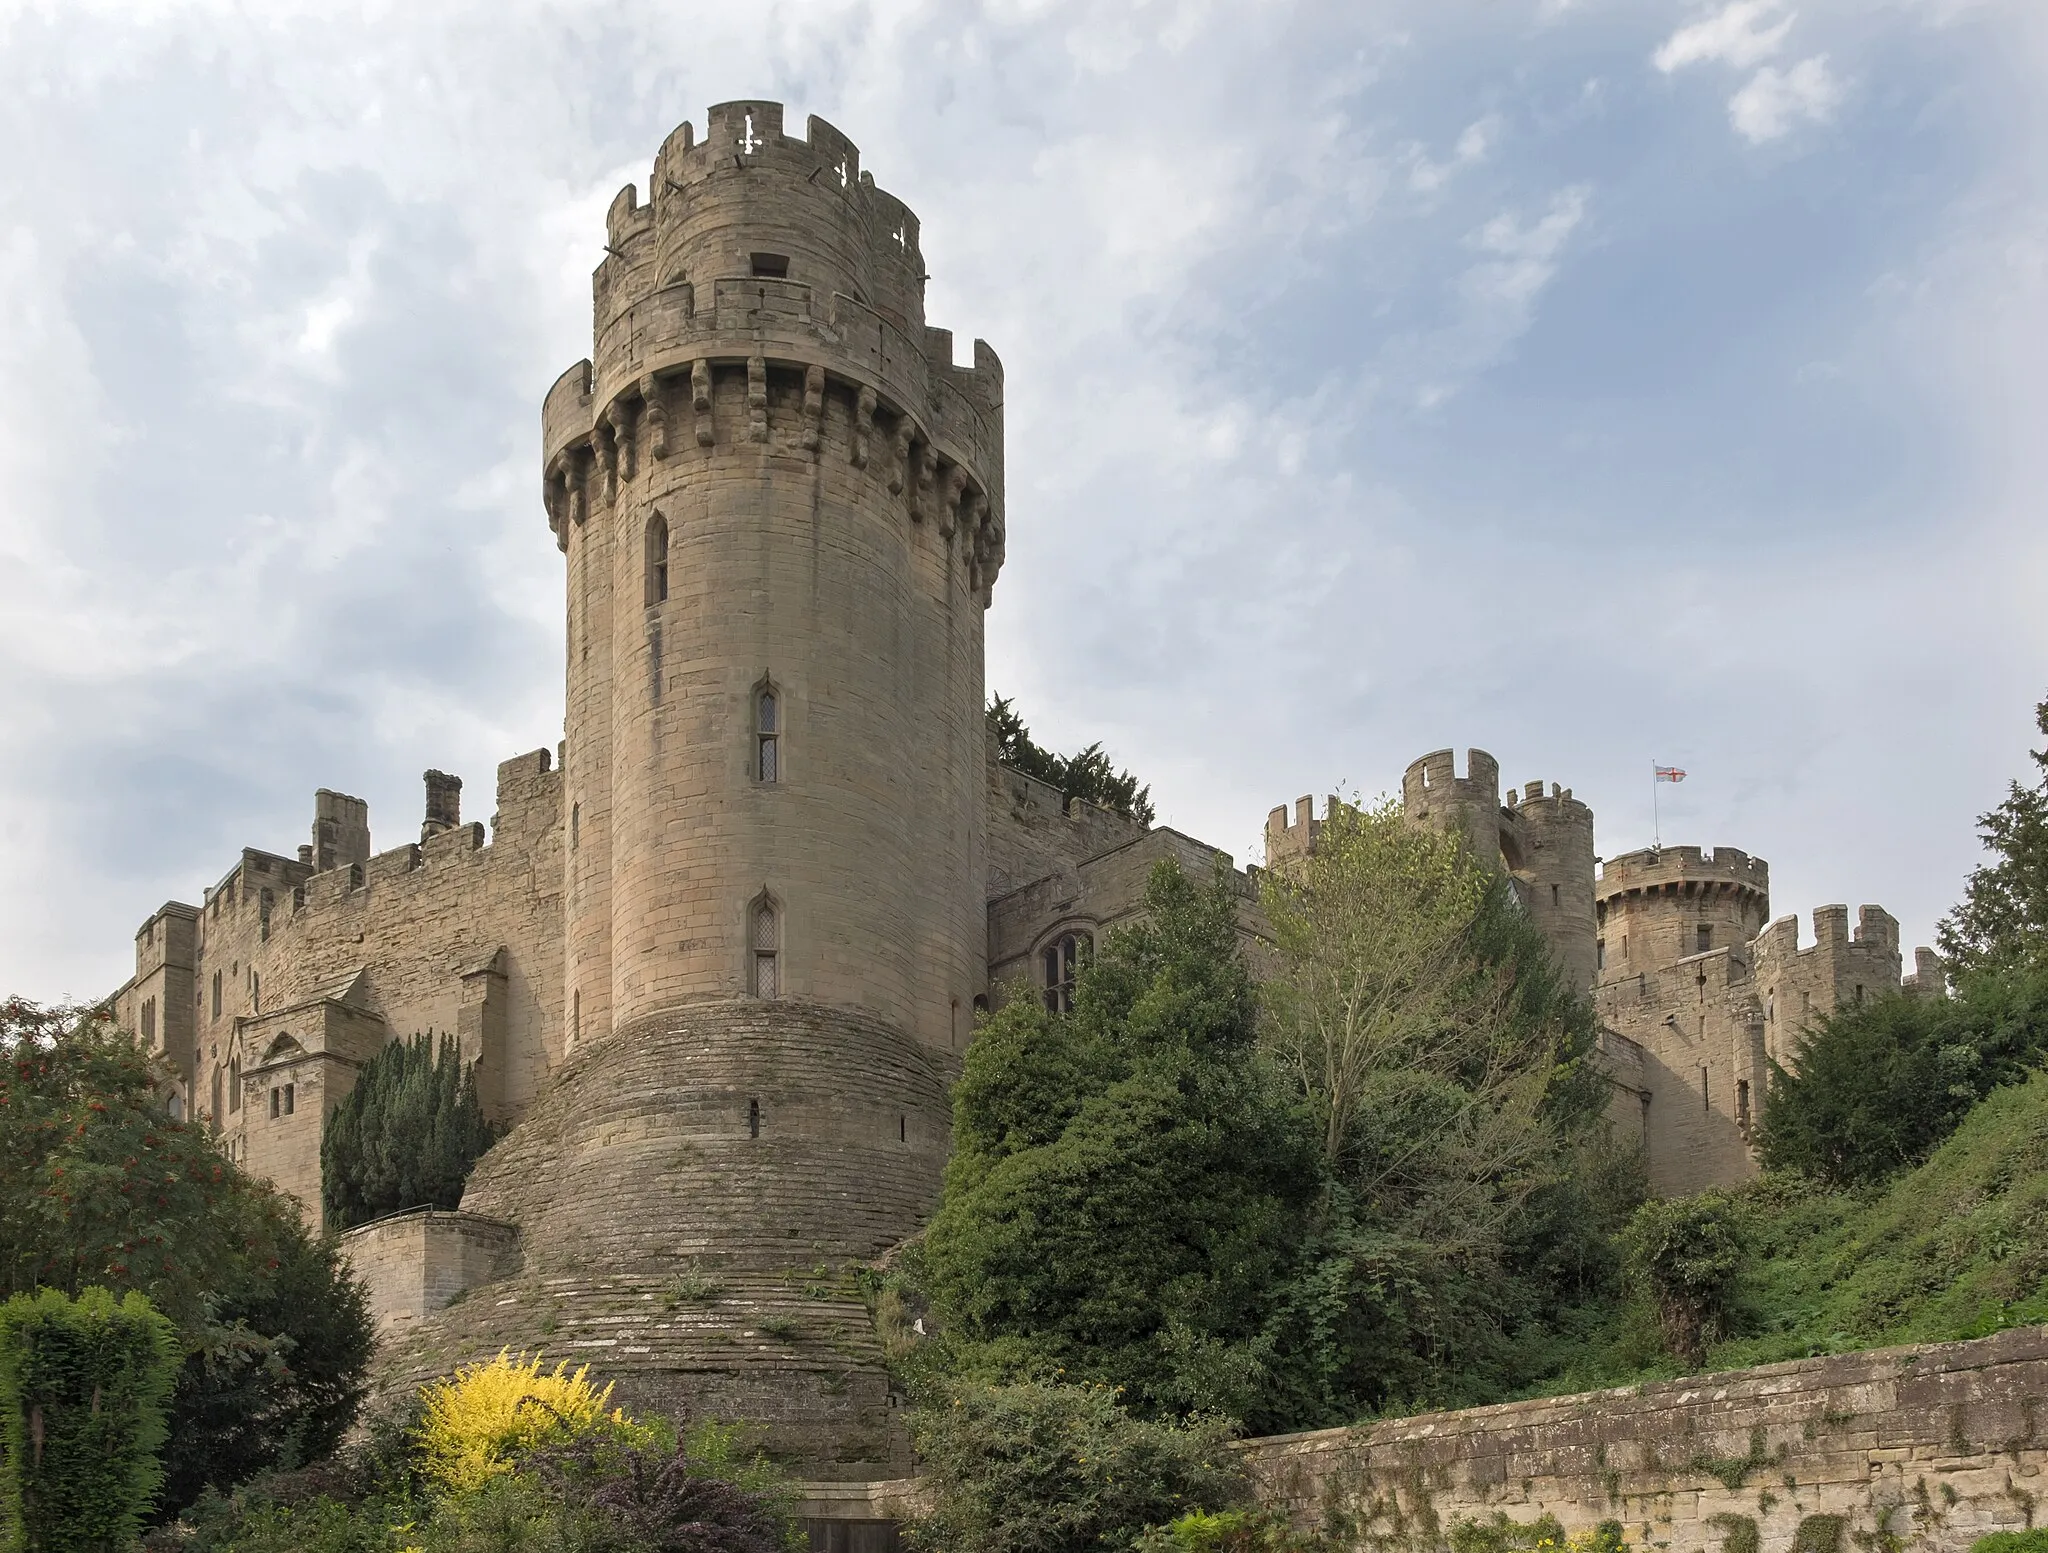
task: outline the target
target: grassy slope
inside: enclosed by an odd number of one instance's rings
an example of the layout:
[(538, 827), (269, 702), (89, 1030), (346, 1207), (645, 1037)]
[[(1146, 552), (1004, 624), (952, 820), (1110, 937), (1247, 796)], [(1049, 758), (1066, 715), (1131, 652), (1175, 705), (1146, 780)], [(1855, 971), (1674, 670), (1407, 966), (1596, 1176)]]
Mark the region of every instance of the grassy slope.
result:
[[(1993, 1092), (1926, 1163), (1882, 1188), (1860, 1195), (1830, 1195), (1767, 1180), (1750, 1189), (1758, 1266), (1748, 1289), (1741, 1335), (1712, 1349), (1705, 1368), (1719, 1370), (1892, 1344), (1951, 1340), (2048, 1320), (2048, 1073), (2037, 1073), (2026, 1083)], [(1602, 1311), (1578, 1339), (1554, 1346), (1552, 1374), (1533, 1392), (1555, 1394), (1677, 1374), (1640, 1311), (1625, 1308)]]

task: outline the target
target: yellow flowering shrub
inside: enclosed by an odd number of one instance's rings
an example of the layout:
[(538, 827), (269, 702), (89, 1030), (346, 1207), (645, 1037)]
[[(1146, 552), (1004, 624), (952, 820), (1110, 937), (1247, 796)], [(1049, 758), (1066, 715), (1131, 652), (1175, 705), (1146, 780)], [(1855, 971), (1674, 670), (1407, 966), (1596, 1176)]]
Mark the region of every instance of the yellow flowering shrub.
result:
[(494, 1359), (465, 1366), (449, 1377), (431, 1383), (422, 1390), (423, 1411), (417, 1434), (423, 1474), (443, 1492), (467, 1493), (510, 1471), (518, 1456), (544, 1446), (568, 1444), (598, 1433), (631, 1442), (644, 1433), (620, 1408), (610, 1408), (611, 1385), (598, 1389), (587, 1379), (587, 1366), (570, 1372), (562, 1361), (545, 1371), (540, 1354), (511, 1356), (503, 1349)]

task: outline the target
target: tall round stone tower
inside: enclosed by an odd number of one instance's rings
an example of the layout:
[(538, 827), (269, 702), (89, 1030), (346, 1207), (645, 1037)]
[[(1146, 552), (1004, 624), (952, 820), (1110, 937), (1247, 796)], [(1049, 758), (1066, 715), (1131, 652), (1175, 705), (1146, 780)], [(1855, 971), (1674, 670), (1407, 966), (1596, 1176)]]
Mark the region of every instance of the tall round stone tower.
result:
[(630, 185), (613, 201), (594, 287), (594, 356), (562, 375), (543, 408), (542, 493), (567, 572), (564, 1062), (520, 1126), (477, 1166), (463, 1209), (518, 1224), (519, 1275), (440, 1316), (416, 1345), (421, 1364), (505, 1342), (593, 1362), (634, 1406), (765, 1422), (771, 1445), (809, 1477), (890, 1477), (904, 1466), (874, 1337), (848, 1269), (915, 1231), (935, 1201), (950, 1134), (946, 1087), (985, 985), (983, 617), (1003, 554), (1001, 364), (984, 343), (959, 367), (949, 332), (926, 328), (917, 218), (862, 171), (854, 144), (816, 117), (801, 140), (784, 135), (781, 105), (756, 100), (713, 107), (702, 140), (684, 123), (658, 152), (644, 204)]
[(630, 186), (614, 201), (595, 285), (595, 356), (564, 374), (545, 403), (544, 492), (568, 571), (566, 980), (571, 1047), (707, 999), (759, 996), (865, 1009), (942, 1053), (960, 1046), (986, 971), (980, 823), (984, 610), (1001, 556), (1001, 367), (981, 343), (972, 368), (955, 367), (951, 333), (925, 328), (917, 219), (862, 172), (854, 145), (815, 117), (803, 141), (784, 137), (780, 104), (753, 102), (714, 107), (701, 143), (685, 123), (657, 155), (645, 205)]
[(1704, 852), (1694, 845), (1639, 850), (1606, 860), (1596, 886), (1599, 933), (1600, 981), (1611, 982), (1655, 971), (1692, 955), (1747, 945), (1770, 919), (1768, 863), (1729, 846)]

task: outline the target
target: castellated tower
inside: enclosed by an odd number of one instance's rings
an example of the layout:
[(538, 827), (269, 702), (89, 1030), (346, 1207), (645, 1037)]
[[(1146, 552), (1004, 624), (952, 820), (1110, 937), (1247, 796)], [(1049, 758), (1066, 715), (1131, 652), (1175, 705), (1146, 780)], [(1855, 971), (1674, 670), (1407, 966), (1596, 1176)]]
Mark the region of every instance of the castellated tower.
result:
[[(935, 1201), (950, 1134), (947, 1088), (986, 982), (983, 617), (1003, 555), (1001, 365), (986, 343), (960, 368), (949, 332), (926, 328), (917, 219), (861, 169), (855, 146), (821, 119), (788, 138), (778, 103), (715, 106), (701, 142), (686, 122), (656, 155), (645, 203), (630, 185), (613, 201), (594, 287), (594, 354), (558, 379), (543, 408), (542, 495), (567, 574), (563, 1021), (567, 1058), (520, 1126), (478, 1165), (462, 1209), (518, 1225), (522, 1275), (427, 1323), (413, 1343), (417, 1369), (506, 1342), (595, 1360), (635, 1407), (765, 1422), (771, 1446), (811, 1478), (889, 1478), (907, 1466), (873, 1336), (844, 1269), (916, 1231)], [(722, 1291), (708, 1306), (675, 1295), (708, 1278)]]
[(753, 102), (714, 107), (701, 144), (686, 123), (660, 149), (643, 205), (630, 185), (614, 202), (594, 287), (595, 362), (578, 363), (550, 391), (544, 417), (544, 495), (568, 575), (566, 969), (570, 1047), (693, 1003), (755, 994), (871, 1011), (928, 1049), (957, 1050), (985, 972), (979, 802), (984, 778), (982, 617), (1001, 557), (1001, 367), (979, 342), (973, 369), (955, 368), (951, 333), (925, 329), (917, 219), (862, 172), (854, 145), (815, 117), (804, 141), (784, 137), (780, 104)]
[(1748, 945), (1770, 918), (1768, 863), (1729, 846), (1705, 852), (1697, 846), (1675, 846), (1629, 853), (1604, 862), (1598, 889), (1599, 949), (1603, 982), (1670, 965), (1694, 954)]
[(1478, 859), (1508, 873), (1526, 910), (1545, 937), (1570, 984), (1582, 993), (1594, 986), (1596, 959), (1594, 813), (1568, 789), (1535, 781), (1500, 795), (1498, 762), (1484, 750), (1467, 751), (1467, 776), (1457, 777), (1452, 750), (1436, 751), (1409, 764), (1403, 776), (1403, 809), (1409, 820), (1461, 829)]

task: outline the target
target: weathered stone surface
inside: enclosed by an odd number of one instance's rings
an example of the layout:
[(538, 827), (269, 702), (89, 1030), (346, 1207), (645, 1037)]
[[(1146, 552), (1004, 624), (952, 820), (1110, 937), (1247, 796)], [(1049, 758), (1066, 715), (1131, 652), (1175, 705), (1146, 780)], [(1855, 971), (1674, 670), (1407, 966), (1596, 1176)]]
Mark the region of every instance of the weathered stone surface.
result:
[(1755, 1522), (1764, 1553), (1789, 1549), (1809, 1516), (1842, 1516), (1847, 1526), (1842, 1548), (1960, 1550), (1989, 1531), (2032, 1526), (2048, 1445), (2039, 1428), (2048, 1394), (2048, 1329), (2034, 1326), (1970, 1342), (1866, 1352), (1615, 1390), (1248, 1441), (1243, 1448), (1264, 1497), (1349, 1547), (1365, 1550), (1440, 1550), (1457, 1521), (1554, 1516), (1569, 1532), (1619, 1520), (1632, 1543), (1690, 1553), (1735, 1548), (1731, 1517)]

